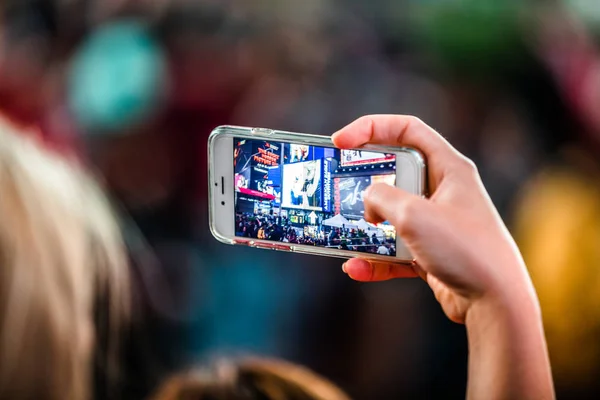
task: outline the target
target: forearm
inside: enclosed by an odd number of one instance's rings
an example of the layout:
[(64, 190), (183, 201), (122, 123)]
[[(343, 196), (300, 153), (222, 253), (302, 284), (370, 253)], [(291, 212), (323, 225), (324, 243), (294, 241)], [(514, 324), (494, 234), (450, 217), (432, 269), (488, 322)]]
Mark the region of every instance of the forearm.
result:
[(482, 300), (473, 304), (466, 317), (466, 324), (469, 343), (469, 377), (467, 393), (467, 399), (533, 399), (538, 400), (555, 398), (545, 338), (538, 304), (534, 297), (525, 294), (505, 301), (492, 301)]

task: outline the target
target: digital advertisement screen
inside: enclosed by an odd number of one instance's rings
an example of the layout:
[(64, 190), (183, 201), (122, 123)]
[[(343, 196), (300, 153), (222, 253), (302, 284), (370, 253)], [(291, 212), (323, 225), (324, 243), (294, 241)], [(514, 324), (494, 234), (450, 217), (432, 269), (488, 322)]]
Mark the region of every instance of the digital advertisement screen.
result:
[(282, 181), (283, 190), (282, 207), (293, 208), (297, 208), (309, 210), (322, 210), (321, 181), (321, 168), (322, 164), (321, 160), (303, 162), (285, 165), (283, 167), (283, 177)]
[(364, 211), (363, 194), (367, 187), (371, 184), (371, 180), (370, 176), (364, 176), (360, 177), (335, 178), (334, 183), (338, 183), (335, 191), (336, 195), (339, 193), (339, 207), (340, 213), (348, 218), (361, 219), (364, 215)]
[(281, 148), (275, 144), (264, 141), (248, 140), (243, 139), (241, 140), (236, 140), (234, 146), (234, 167), (235, 175), (234, 180), (236, 193), (240, 193), (260, 198), (266, 200), (280, 201), (280, 189), (279, 178), (274, 177), (279, 171), (281, 154)]
[(290, 144), (288, 147), (289, 150), (287, 154), (286, 161), (289, 160), (290, 163), (303, 162), (312, 159), (311, 154), (311, 147), (306, 145)]
[[(356, 151), (250, 139), (234, 138), (235, 230), (236, 236), (265, 240), (392, 256), (396, 255), (396, 237), (394, 229), (389, 225), (371, 225), (364, 220), (364, 192), (369, 185), (375, 183), (395, 184), (395, 156), (391, 154)], [(359, 170), (337, 174), (335, 165), (360, 165), (377, 164), (383, 162), (387, 164)]]
[(394, 174), (386, 174), (384, 175), (379, 175), (371, 176), (371, 184), (377, 184), (381, 183), (390, 185), (391, 186), (396, 186), (396, 175)]
[(388, 154), (358, 150), (341, 150), (341, 156), (340, 165), (343, 167), (356, 166), (374, 164), (389, 162), (391, 161), (395, 161), (395, 156), (392, 154)]
[(334, 198), (336, 199), (334, 203), (334, 210), (348, 218), (352, 218), (359, 219), (364, 217), (364, 209), (363, 196), (366, 189), (370, 184), (384, 183), (395, 187), (396, 173), (388, 174), (369, 176), (363, 176), (336, 178), (334, 180)]

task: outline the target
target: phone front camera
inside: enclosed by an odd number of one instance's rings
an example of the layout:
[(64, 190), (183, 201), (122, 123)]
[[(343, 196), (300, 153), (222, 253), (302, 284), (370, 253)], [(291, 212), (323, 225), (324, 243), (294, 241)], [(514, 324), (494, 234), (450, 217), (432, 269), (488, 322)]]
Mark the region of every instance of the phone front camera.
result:
[(225, 205), (225, 201), (222, 201), (221, 204), (222, 205), (224, 206)]

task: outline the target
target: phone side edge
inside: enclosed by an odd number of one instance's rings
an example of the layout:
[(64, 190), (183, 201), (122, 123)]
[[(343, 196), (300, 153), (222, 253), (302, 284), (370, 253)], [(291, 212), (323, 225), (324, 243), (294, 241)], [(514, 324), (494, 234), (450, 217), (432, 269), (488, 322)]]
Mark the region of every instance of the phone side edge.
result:
[(225, 234), (221, 233), (217, 227), (216, 219), (217, 215), (217, 211), (215, 203), (216, 198), (215, 187), (213, 183), (216, 179), (215, 151), (216, 153), (215, 145), (217, 142), (230, 128), (229, 126), (220, 126), (213, 129), (208, 140), (208, 187), (209, 199), (208, 203), (209, 209), (209, 229), (214, 238), (218, 241), (222, 243), (231, 245), (235, 244), (235, 240)]
[[(397, 187), (419, 197), (426, 197), (426, 181), (427, 177), (425, 160), (422, 153), (416, 149), (408, 148), (403, 148), (397, 152), (396, 187)], [(396, 256), (403, 262), (412, 262), (413, 256), (400, 236), (396, 235)]]

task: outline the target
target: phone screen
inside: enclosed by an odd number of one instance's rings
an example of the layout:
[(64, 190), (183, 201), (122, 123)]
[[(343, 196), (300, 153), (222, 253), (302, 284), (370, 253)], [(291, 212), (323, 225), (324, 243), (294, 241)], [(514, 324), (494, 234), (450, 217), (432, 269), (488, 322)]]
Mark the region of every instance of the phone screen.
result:
[(392, 256), (396, 256), (396, 233), (394, 227), (387, 223), (373, 225), (364, 220), (363, 193), (371, 183), (385, 183), (394, 186), (396, 178), (396, 155), (369, 151), (349, 150), (243, 138), (234, 138), (235, 230), (236, 236), (264, 240)]

